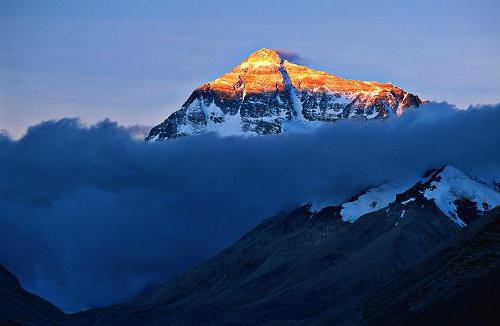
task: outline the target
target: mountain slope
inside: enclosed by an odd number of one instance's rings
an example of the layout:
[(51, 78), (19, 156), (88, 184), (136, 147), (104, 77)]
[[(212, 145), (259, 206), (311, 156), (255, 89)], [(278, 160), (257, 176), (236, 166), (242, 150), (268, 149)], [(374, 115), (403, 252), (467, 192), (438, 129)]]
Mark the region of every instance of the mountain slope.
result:
[[(425, 198), (426, 190), (450, 186), (459, 171), (449, 166), (431, 172), (420, 181), (399, 193), (395, 193), (390, 201), (371, 211), (361, 210), (360, 216), (350, 213), (351, 218), (346, 220), (342, 215), (343, 207), (370, 202), (362, 196), (371, 196), (372, 190), (344, 204), (313, 209), (311, 205), (306, 205), (267, 220), (249, 232), (231, 246), (216, 256), (184, 273), (173, 278), (161, 287), (154, 289), (120, 305), (75, 315), (73, 323), (132, 324), (231, 324), (244, 322), (249, 324), (280, 323), (360, 323), (363, 317), (362, 310), (358, 309), (364, 300), (376, 287), (420, 260), (463, 230), (465, 226), (438, 208), (436, 198)], [(475, 218), (470, 223), (481, 222), (488, 210), (477, 210)], [(484, 185), (469, 183), (468, 194), (475, 193)], [(486, 201), (493, 202), (489, 196)]]
[(39, 297), (24, 290), (21, 286), (17, 278), (0, 264), (0, 325), (32, 325), (53, 324), (57, 321), (61, 321), (64, 315), (62, 311), (47, 301)]
[(418, 205), (430, 200), (447, 216), (458, 225), (464, 227), (470, 222), (483, 215), (492, 208), (500, 205), (500, 193), (488, 186), (472, 179), (459, 170), (452, 166), (447, 165), (437, 169), (433, 169), (427, 172), (423, 179), (410, 186), (409, 181), (402, 184), (384, 184), (367, 190), (356, 197), (340, 205), (327, 201), (312, 201), (311, 206), (311, 212), (318, 212), (328, 207), (337, 211), (339, 217), (344, 221), (353, 223), (361, 216), (385, 207), (390, 208), (391, 203), (397, 203), (406, 206)]
[(84, 324), (97, 321), (104, 324), (122, 324), (126, 322), (133, 324), (231, 324), (241, 322), (252, 324), (283, 321), (305, 321), (318, 318), (339, 322), (353, 317), (349, 308), (374, 285), (405, 267), (460, 230), (435, 207), (431, 205), (415, 210), (410, 210), (398, 226), (400, 212), (395, 210), (389, 214), (382, 210), (364, 216), (353, 224), (345, 223), (333, 217), (319, 216), (312, 218), (308, 208), (304, 207), (264, 222), (223, 252), (185, 273), (175, 277), (161, 287), (121, 305), (99, 311), (88, 312), (74, 318)]
[(392, 114), (400, 114), (409, 108), (419, 106), (422, 102), (418, 97), (388, 83), (368, 82), (344, 79), (327, 73), (291, 63), (281, 57), (278, 51), (262, 49), (252, 54), (230, 72), (196, 89), (184, 104), (181, 109), (173, 113), (162, 123), (152, 129), (145, 140), (160, 140), (202, 133), (208, 131), (215, 131), (222, 135), (261, 134), (274, 134), (292, 130), (313, 128), (325, 122), (332, 122), (342, 119), (378, 119), (385, 118)]
[(393, 202), (386, 208), (363, 215), (350, 224), (341, 220), (337, 208), (330, 206), (313, 213), (309, 205), (267, 220), (249, 232), (233, 245), (216, 256), (186, 272), (175, 277), (159, 288), (153, 289), (123, 304), (66, 316), (50, 303), (23, 290), (14, 276), (0, 266), (0, 323), (7, 325), (63, 324), (68, 325), (116, 325), (281, 324), (285, 325), (336, 324), (416, 324), (495, 324), (500, 303), (500, 207), (486, 212), (478, 219), (472, 221), (470, 228), (464, 228), (440, 210), (432, 200)]
[(363, 312), (366, 324), (384, 324), (388, 322), (395, 324), (460, 324), (479, 325), (494, 324), (498, 323), (498, 313), (500, 306), (500, 207), (488, 213), (483, 221), (477, 221), (475, 225), (451, 240), (424, 261), (413, 266), (404, 273), (396, 275), (378, 287), (364, 300)]

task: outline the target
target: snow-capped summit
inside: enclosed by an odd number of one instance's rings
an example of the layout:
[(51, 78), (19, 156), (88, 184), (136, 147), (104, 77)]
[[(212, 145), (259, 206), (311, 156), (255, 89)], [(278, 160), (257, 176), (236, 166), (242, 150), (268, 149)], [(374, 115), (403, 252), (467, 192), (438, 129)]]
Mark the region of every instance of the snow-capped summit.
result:
[(459, 170), (449, 165), (433, 172), (428, 178), (427, 182), (423, 183), (421, 191), (424, 197), (435, 202), (436, 206), (446, 215), (455, 221), (459, 225), (464, 226), (471, 220), (495, 207), (500, 205), (500, 193), (489, 187), (479, 182), (472, 179)]
[(459, 226), (465, 226), (471, 221), (500, 205), (500, 193), (488, 186), (471, 178), (453, 166), (448, 165), (441, 168), (431, 170), (420, 180), (416, 182), (406, 182), (397, 184), (391, 183), (384, 184), (367, 190), (355, 198), (344, 203), (338, 203), (327, 201), (312, 201), (309, 208), (312, 213), (317, 213), (328, 207), (336, 207), (335, 211), (343, 221), (353, 223), (361, 216), (384, 208), (389, 209), (396, 206), (400, 211), (403, 218), (405, 208), (411, 205), (421, 205), (427, 202), (433, 202), (437, 208)]
[(320, 71), (292, 63), (282, 57), (278, 51), (264, 48), (253, 53), (228, 73), (197, 88), (179, 110), (173, 113), (163, 122), (151, 130), (146, 140), (160, 140), (201, 133), (208, 131), (217, 131), (220, 135), (263, 134), (274, 134), (286, 131), (314, 127), (326, 122), (333, 122), (340, 119), (381, 119), (393, 114), (401, 114), (410, 107), (418, 107), (422, 102), (417, 96), (389, 83), (369, 82), (345, 79)]

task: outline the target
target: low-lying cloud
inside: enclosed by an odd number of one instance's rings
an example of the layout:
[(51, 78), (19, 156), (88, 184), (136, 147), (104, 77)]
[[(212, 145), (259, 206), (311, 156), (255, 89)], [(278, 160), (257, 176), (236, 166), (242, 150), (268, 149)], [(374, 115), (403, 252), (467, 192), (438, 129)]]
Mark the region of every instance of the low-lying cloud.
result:
[(479, 107), (460, 112), (449, 105), (433, 103), (397, 118), (386, 121), (344, 121), (319, 129), (313, 133), (261, 137), (221, 138), (211, 134), (152, 144), (132, 139), (128, 130), (108, 120), (86, 128), (74, 119), (50, 121), (31, 127), (19, 141), (0, 133), (0, 227), (2, 231), (0, 262), (19, 276), (23, 285), (69, 310), (105, 305), (126, 299), (148, 286), (162, 281), (222, 249), (265, 218), (314, 198), (325, 197), (343, 200), (361, 189), (393, 179), (416, 177), (430, 167), (451, 164), (470, 174), (484, 178), (500, 175), (500, 105)]
[(144, 140), (148, 135), (153, 126), (148, 126), (136, 124), (137, 125), (133, 125), (125, 127), (131, 137), (131, 138), (139, 140)]

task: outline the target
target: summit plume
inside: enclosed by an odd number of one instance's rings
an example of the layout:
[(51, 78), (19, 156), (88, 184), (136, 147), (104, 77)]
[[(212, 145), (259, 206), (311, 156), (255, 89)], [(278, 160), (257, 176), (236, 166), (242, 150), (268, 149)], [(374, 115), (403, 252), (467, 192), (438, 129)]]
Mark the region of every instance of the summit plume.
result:
[(223, 136), (246, 134), (278, 134), (289, 130), (306, 129), (343, 119), (382, 119), (394, 114), (401, 115), (407, 108), (418, 107), (422, 102), (419, 97), (389, 83), (369, 82), (346, 79), (290, 62), (281, 55), (279, 51), (264, 48), (253, 53), (228, 73), (195, 89), (180, 110), (174, 112), (163, 122), (152, 129), (145, 140), (161, 140), (197, 134), (213, 130)]

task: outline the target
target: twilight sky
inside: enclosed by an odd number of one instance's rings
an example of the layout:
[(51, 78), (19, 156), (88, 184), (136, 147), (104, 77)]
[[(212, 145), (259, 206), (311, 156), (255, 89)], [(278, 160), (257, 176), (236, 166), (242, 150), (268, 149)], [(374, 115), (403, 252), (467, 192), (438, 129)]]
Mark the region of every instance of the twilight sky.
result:
[(47, 119), (66, 117), (80, 117), (88, 123), (108, 117), (124, 125), (154, 125), (180, 107), (195, 87), (216, 77), (229, 70), (251, 52), (263, 47), (286, 49), (298, 53), (309, 66), (344, 77), (368, 80), (389, 81), (424, 98), (454, 103), (461, 107), (471, 104), (500, 103), (500, 2), (494, 0), (474, 1), (457, 0), (449, 1), (311, 1), (251, 1), (68, 1), (7, 0), (0, 2), (0, 127), (15, 137), (21, 136), (28, 126)]

